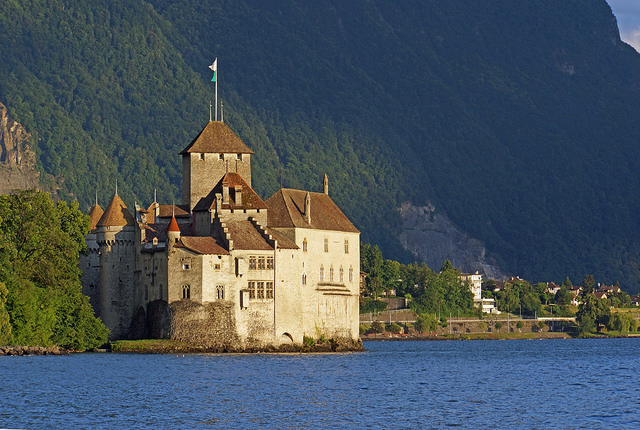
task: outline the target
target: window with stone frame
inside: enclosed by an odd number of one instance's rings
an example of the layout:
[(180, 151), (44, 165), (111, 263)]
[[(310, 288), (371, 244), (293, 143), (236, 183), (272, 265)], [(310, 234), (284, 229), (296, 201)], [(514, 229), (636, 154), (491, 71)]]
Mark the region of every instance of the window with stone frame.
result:
[(265, 297), (265, 291), (264, 286), (265, 282), (261, 281), (257, 281), (256, 284), (256, 298), (259, 299), (264, 299)]
[(216, 299), (219, 300), (224, 300), (225, 296), (224, 286), (220, 285), (216, 286)]
[(320, 270), (320, 281), (324, 281), (324, 269), (323, 265), (321, 265)]
[(182, 286), (182, 299), (190, 299), (190, 286), (185, 284), (185, 285)]
[(340, 282), (344, 282), (344, 271), (342, 267), (340, 267), (339, 272), (339, 280)]
[(255, 299), (256, 297), (256, 282), (254, 281), (249, 281), (248, 283), (249, 295), (249, 299)]
[(345, 254), (349, 254), (349, 243), (348, 239), (345, 239), (344, 242), (344, 252)]
[(329, 252), (329, 249), (328, 238), (325, 238), (324, 241), (324, 252), (327, 253)]
[(349, 269), (349, 282), (353, 282), (353, 269), (351, 266)]
[(263, 256), (259, 256), (257, 259), (257, 269), (260, 270), (265, 270), (265, 257)]
[(272, 281), (267, 281), (265, 284), (265, 295), (266, 299), (273, 299), (274, 297), (274, 286)]
[(334, 279), (334, 271), (333, 267), (330, 267), (330, 272), (329, 270), (330, 276), (330, 281), (332, 282)]
[(266, 269), (269, 270), (273, 270), (274, 268), (274, 258), (270, 256), (266, 257)]
[(249, 259), (249, 270), (256, 270), (257, 268), (257, 257), (255, 256), (250, 256)]

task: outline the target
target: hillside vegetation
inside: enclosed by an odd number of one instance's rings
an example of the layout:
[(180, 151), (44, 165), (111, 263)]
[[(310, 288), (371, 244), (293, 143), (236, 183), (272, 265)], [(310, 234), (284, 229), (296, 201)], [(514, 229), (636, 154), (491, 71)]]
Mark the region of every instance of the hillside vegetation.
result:
[(506, 271), (533, 280), (576, 278), (592, 272), (598, 281), (621, 284), (628, 292), (640, 290), (640, 244), (637, 146), (640, 139), (640, 56), (620, 40), (615, 19), (605, 1), (420, 1), (263, 1), (233, 0), (214, 2), (151, 0), (115, 1), (10, 0), (0, 3), (0, 99), (36, 139), (40, 169), (59, 178), (62, 198), (77, 199), (86, 210), (97, 192), (100, 203), (111, 198), (118, 177), (119, 193), (131, 207), (134, 200), (148, 206), (157, 187), (159, 201), (179, 200), (180, 152), (207, 122), (214, 90), (208, 65), (218, 56), (220, 97), (224, 104), (224, 120), (255, 152), (253, 186), (265, 198), (278, 189), (281, 175), (285, 186), (320, 190), (322, 174), (329, 174), (331, 195), (363, 233), (363, 241), (378, 244), (388, 258), (411, 261), (396, 239), (400, 225), (396, 209), (402, 201), (431, 202), (471, 236), (480, 239)]

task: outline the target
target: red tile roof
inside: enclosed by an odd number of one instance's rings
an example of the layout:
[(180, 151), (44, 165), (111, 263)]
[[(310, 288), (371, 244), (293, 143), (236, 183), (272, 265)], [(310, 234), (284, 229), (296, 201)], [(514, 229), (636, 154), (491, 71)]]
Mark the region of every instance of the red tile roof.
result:
[(235, 220), (231, 221), (224, 221), (230, 235), (230, 239), (233, 240), (233, 248), (241, 250), (273, 250), (273, 248), (262, 235), (261, 233), (251, 221), (247, 220)]
[(168, 226), (167, 231), (168, 232), (180, 232), (180, 229), (176, 220), (175, 216), (173, 216)]
[[(193, 210), (196, 211), (204, 211), (214, 209), (215, 194), (223, 194), (223, 187), (229, 187), (229, 203), (221, 205), (223, 209), (267, 209), (267, 205), (257, 194), (244, 180), (238, 173), (230, 172), (225, 174), (207, 196), (199, 200)], [(239, 205), (235, 190), (236, 185), (242, 187), (241, 196), (241, 202)]]
[(229, 252), (225, 249), (212, 237), (182, 236), (176, 245), (176, 247), (180, 247), (188, 249), (199, 254), (210, 255), (229, 255)]
[(307, 191), (291, 189), (281, 189), (266, 201), (268, 208), (268, 227), (286, 227), (309, 228), (333, 231), (352, 232), (357, 233), (359, 232), (356, 228), (332, 200), (329, 196), (323, 193), (309, 193), (310, 197), (311, 224), (306, 222), (304, 213), (305, 201)]
[(134, 226), (134, 219), (127, 207), (119, 196), (116, 194), (112, 199), (97, 224), (96, 227), (111, 226)]
[(195, 153), (242, 153), (251, 154), (253, 153), (235, 134), (225, 123), (217, 121), (210, 121), (198, 135), (180, 154)]

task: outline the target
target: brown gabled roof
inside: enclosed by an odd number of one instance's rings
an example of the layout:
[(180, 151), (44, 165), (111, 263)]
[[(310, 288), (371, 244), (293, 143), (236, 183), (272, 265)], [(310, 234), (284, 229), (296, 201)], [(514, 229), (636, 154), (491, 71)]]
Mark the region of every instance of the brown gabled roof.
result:
[[(204, 211), (214, 209), (215, 194), (223, 194), (223, 189), (225, 186), (229, 187), (229, 203), (221, 205), (223, 209), (267, 209), (267, 205), (257, 194), (244, 180), (241, 175), (234, 172), (230, 172), (225, 174), (207, 196), (199, 200), (192, 211)], [(235, 190), (236, 185), (242, 187), (241, 196), (241, 204), (237, 204), (238, 201)]]
[(225, 249), (212, 237), (182, 236), (175, 246), (185, 248), (198, 254), (213, 255), (229, 255), (229, 252)]
[(210, 121), (198, 135), (180, 154), (195, 153), (242, 153), (251, 154), (253, 153), (237, 136), (225, 123), (217, 121)]
[(273, 250), (273, 248), (267, 241), (252, 222), (248, 220), (235, 220), (233, 221), (226, 221), (225, 224), (230, 235), (230, 239), (233, 240), (233, 248), (240, 250)]
[[(349, 232), (359, 233), (356, 228), (332, 200), (329, 196), (323, 193), (308, 193), (307, 191), (291, 189), (281, 189), (266, 201), (268, 208), (268, 227), (285, 227), (310, 228), (323, 230)], [(306, 222), (304, 213), (305, 199), (307, 192), (310, 196), (310, 200), (311, 223)]]
[(267, 233), (271, 235), (277, 242), (278, 248), (285, 249), (300, 249), (294, 242), (290, 240), (280, 233), (273, 229), (267, 228)]
[(126, 206), (120, 197), (116, 194), (112, 199), (96, 225), (97, 227), (112, 226), (134, 226), (134, 219)]
[(91, 209), (89, 213), (90, 221), (90, 231), (94, 231), (96, 228), (97, 224), (104, 213), (104, 210), (97, 204), (91, 208)]
[(179, 218), (182, 217), (190, 217), (190, 212), (189, 214), (187, 206), (178, 205), (159, 205), (159, 213), (158, 217), (162, 218), (174, 216)]

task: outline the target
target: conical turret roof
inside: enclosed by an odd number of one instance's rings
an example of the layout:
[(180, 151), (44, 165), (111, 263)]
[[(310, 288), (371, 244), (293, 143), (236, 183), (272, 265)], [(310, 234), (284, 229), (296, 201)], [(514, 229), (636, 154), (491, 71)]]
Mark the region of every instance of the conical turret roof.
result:
[(102, 215), (96, 226), (98, 227), (113, 226), (134, 226), (134, 219), (127, 207), (119, 196), (116, 193)]
[(167, 232), (176, 232), (180, 233), (180, 230), (177, 222), (175, 216), (172, 216), (172, 218), (168, 226)]
[(97, 204), (91, 208), (91, 209), (89, 213), (90, 221), (90, 231), (92, 232), (96, 229), (97, 225), (97, 224), (104, 213), (104, 210)]

